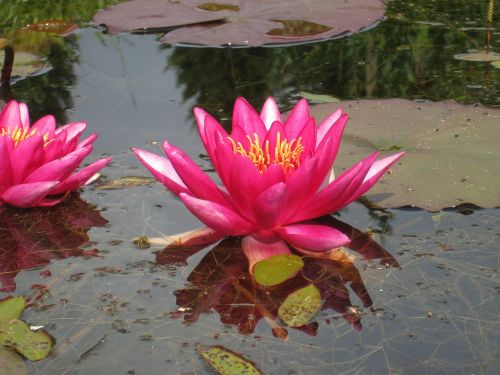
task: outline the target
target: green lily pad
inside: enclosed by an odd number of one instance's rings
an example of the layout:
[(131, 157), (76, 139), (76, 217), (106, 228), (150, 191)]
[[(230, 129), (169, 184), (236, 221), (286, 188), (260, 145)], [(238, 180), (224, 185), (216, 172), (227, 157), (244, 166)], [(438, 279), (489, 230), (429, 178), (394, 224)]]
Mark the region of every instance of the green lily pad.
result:
[(121, 189), (126, 188), (147, 185), (152, 183), (156, 180), (152, 177), (140, 176), (126, 176), (120, 178), (98, 186), (95, 189), (104, 190)]
[(500, 54), (498, 54), (493, 52), (489, 52), (483, 51), (485, 52), (474, 52), (462, 54), (458, 54), (454, 55), (454, 58), (458, 60), (477, 62), (491, 62), (500, 61)]
[(13, 319), (18, 319), (21, 315), (26, 305), (25, 301), (23, 297), (13, 297), (15, 298), (10, 298), (0, 302), (0, 321), (9, 321)]
[(289, 294), (281, 306), (279, 307), (278, 312), (279, 317), (288, 325), (292, 327), (300, 327), (308, 323), (317, 313), (321, 307), (321, 298), (319, 290), (312, 284), (311, 284)]
[(28, 374), (26, 367), (22, 358), (15, 352), (11, 350), (6, 348), (0, 347), (0, 375), (24, 375)]
[[(15, 51), (13, 69), (12, 68), (11, 78), (14, 80), (19, 80), (38, 73), (42, 69), (46, 66), (44, 58), (35, 54), (27, 52), (21, 51)], [(3, 65), (5, 54), (5, 50), (0, 50), (0, 63), (2, 67)]]
[(36, 361), (47, 357), (51, 350), (53, 345), (52, 340), (47, 334), (42, 331), (33, 332), (25, 322), (14, 318), (13, 320), (0, 322), (0, 344), (12, 348), (31, 361)]
[(256, 367), (254, 363), (244, 358), (239, 354), (231, 351), (221, 346), (205, 346), (197, 343), (196, 348), (197, 352), (221, 375), (259, 375), (263, 373)]
[(491, 65), (498, 69), (500, 69), (500, 61), (493, 61), (495, 62), (491, 62)]
[(23, 297), (10, 298), (0, 302), (0, 346), (12, 348), (28, 359), (34, 361), (45, 358), (51, 351), (53, 343), (51, 337), (42, 331), (33, 332), (26, 323), (18, 319), (25, 307), (25, 301)]
[(397, 150), (405, 150), (406, 154), (367, 194), (367, 199), (382, 208), (409, 206), (414, 206), (433, 211), (466, 203), (470, 203), (482, 207), (500, 207), (500, 187), (498, 180), (500, 161), (500, 148), (497, 143), (500, 138), (500, 110), (485, 107), (481, 105), (462, 105), (452, 101), (436, 102), (416, 102), (400, 99), (388, 99), (384, 100), (359, 100), (313, 106), (310, 113), (318, 120), (323, 119), (338, 108), (343, 108), (350, 116), (334, 168), (337, 176), (344, 170), (375, 150), (384, 150), (383, 155), (393, 154)]
[(303, 260), (299, 256), (292, 254), (281, 254), (263, 260), (256, 263), (253, 268), (253, 275), (255, 279), (260, 285), (267, 286), (272, 286), (277, 285), (291, 278), (297, 274), (304, 265)]

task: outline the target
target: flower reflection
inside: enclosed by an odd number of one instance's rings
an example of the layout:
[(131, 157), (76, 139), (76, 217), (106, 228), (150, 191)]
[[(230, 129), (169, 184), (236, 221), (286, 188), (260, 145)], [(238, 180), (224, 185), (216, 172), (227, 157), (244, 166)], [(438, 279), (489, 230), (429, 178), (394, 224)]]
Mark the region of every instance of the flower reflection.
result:
[(89, 239), (87, 232), (92, 227), (102, 227), (108, 223), (94, 207), (82, 200), (76, 195), (72, 198), (59, 205), (49, 209), (37, 208), (29, 211), (12, 208), (0, 207), (0, 291), (7, 292), (13, 292), (16, 287), (15, 280), (16, 273), (22, 270), (30, 269), (49, 264), (51, 259), (64, 258), (74, 256), (97, 256), (97, 250), (85, 250), (81, 248)]
[[(237, 326), (241, 334), (251, 334), (261, 318), (270, 324), (274, 335), (283, 340), (289, 335), (283, 323), (278, 316), (278, 309), (289, 294), (312, 283), (319, 291), (321, 296), (321, 311), (334, 310), (357, 330), (361, 329), (362, 311), (351, 303), (350, 290), (355, 293), (365, 308), (371, 307), (373, 303), (358, 270), (347, 253), (339, 250), (336, 261), (331, 258), (322, 259), (304, 256), (305, 265), (297, 276), (277, 286), (270, 288), (259, 286), (248, 272), (248, 262), (241, 248), (241, 238), (230, 237), (223, 240), (208, 253), (188, 276), (189, 287), (176, 291), (177, 304), (180, 308), (176, 314), (183, 315), (185, 322), (196, 322), (201, 314), (215, 311), (219, 312), (221, 323)], [(396, 259), (368, 235), (332, 217), (322, 217), (319, 222), (341, 231), (349, 236), (351, 241), (350, 249), (361, 255), (367, 260), (379, 259), (381, 264), (388, 266), (399, 267)], [(182, 247), (174, 244), (157, 253), (156, 261), (162, 265), (185, 264), (188, 257), (198, 251), (201, 246)], [(297, 328), (311, 335), (315, 335), (319, 324), (314, 321)]]

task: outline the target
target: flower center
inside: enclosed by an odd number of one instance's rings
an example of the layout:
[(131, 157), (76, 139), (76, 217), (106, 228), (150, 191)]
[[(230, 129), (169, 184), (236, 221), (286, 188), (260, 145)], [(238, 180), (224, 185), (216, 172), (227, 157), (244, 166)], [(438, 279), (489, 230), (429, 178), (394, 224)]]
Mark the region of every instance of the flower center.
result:
[(261, 174), (265, 172), (268, 167), (273, 164), (277, 164), (281, 166), (286, 175), (300, 166), (300, 157), (305, 148), (301, 143), (302, 137), (289, 141), (286, 139), (282, 140), (279, 131), (276, 136), (276, 145), (274, 150), (270, 150), (270, 143), (267, 139), (262, 146), (260, 139), (256, 133), (253, 134), (253, 140), (248, 134), (246, 137), (249, 144), (247, 149), (239, 142), (234, 141), (231, 137), (228, 137), (232, 145), (233, 151), (236, 155), (241, 155), (250, 159), (258, 169)]
[[(14, 146), (18, 147), (18, 144), (22, 142), (28, 138), (36, 134), (41, 134), (35, 130), (25, 129), (20, 127), (13, 129), (6, 129), (4, 128), (0, 129), (0, 136), (9, 136), (13, 140)], [(48, 134), (43, 135), (44, 145), (48, 143)]]

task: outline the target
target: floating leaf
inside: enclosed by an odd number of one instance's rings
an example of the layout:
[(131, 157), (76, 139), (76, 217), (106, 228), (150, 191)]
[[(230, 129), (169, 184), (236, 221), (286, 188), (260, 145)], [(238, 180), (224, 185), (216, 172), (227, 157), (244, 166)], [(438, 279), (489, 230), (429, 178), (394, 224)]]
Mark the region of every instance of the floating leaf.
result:
[(0, 347), (0, 375), (24, 375), (28, 374), (26, 367), (22, 358), (18, 354), (11, 350), (6, 348)]
[(28, 359), (32, 361), (36, 361), (45, 358), (50, 353), (53, 344), (51, 337), (42, 331), (33, 332), (25, 322), (17, 319), (14, 319), (9, 321), (0, 321), (0, 345), (11, 347)]
[(100, 190), (104, 190), (119, 189), (140, 186), (147, 185), (152, 183), (156, 180), (154, 178), (142, 176), (126, 176), (98, 186), (96, 188)]
[(495, 61), (490, 63), (492, 64), (490, 65), (493, 65), (495, 68), (500, 69), (500, 61)]
[(350, 120), (345, 131), (340, 152), (334, 166), (337, 177), (344, 169), (358, 161), (361, 155), (366, 155), (376, 150), (404, 149), (407, 153), (393, 169), (394, 173), (388, 173), (366, 194), (369, 200), (379, 206), (385, 208), (390, 207), (415, 206), (433, 211), (466, 203), (471, 203), (481, 207), (498, 207), (500, 203), (500, 187), (498, 183), (498, 167), (500, 163), (500, 149), (497, 144), (500, 137), (500, 110), (477, 105), (466, 106), (452, 102), (415, 102), (399, 99), (369, 100), (345, 101), (338, 104), (318, 105), (311, 108), (312, 116), (318, 119), (324, 118), (338, 108), (342, 108), (349, 113)]
[(454, 55), (454, 58), (458, 60), (477, 62), (491, 62), (500, 61), (500, 54), (499, 54), (492, 52), (476, 52), (472, 53), (458, 54)]
[(358, 32), (378, 22), (384, 15), (384, 2), (379, 0), (309, 0), (306, 7), (302, 0), (237, 0), (228, 2), (206, 2), (202, 0), (181, 0), (175, 1), (153, 0), (132, 0), (112, 7), (96, 14), (94, 21), (99, 24), (104, 24), (113, 33), (128, 31), (169, 31), (161, 40), (166, 43), (185, 43), (210, 46), (230, 45), (235, 46), (258, 46), (266, 44), (296, 43), (341, 36), (350, 32)]
[(336, 103), (340, 102), (340, 100), (334, 96), (321, 94), (316, 94), (304, 91), (300, 91), (299, 93), (300, 97), (306, 98), (308, 102), (316, 104), (325, 103)]
[[(15, 51), (13, 68), (11, 75), (12, 79), (17, 80), (22, 79), (27, 77), (38, 73), (42, 69), (46, 66), (44, 59), (42, 57), (32, 53), (20, 51)], [(0, 49), (0, 62), (3, 64), (5, 56), (5, 51)]]
[(8, 321), (14, 319), (18, 319), (21, 315), (26, 305), (25, 301), (23, 297), (12, 297), (14, 298), (9, 298), (0, 302), (0, 321)]
[(196, 350), (220, 375), (258, 375), (263, 373), (256, 367), (254, 363), (246, 359), (241, 355), (231, 351), (221, 346), (205, 346), (197, 343)]
[(312, 284), (297, 290), (288, 295), (284, 302), (281, 305), (278, 310), (279, 317), (288, 325), (292, 327), (300, 327), (308, 323), (317, 313), (321, 307), (321, 298), (319, 290)]
[(67, 35), (75, 31), (78, 27), (74, 22), (62, 20), (49, 20), (44, 22), (33, 23), (26, 26), (26, 29), (34, 31), (45, 32), (51, 33), (63, 36)]
[(272, 286), (277, 285), (291, 278), (296, 275), (298, 271), (302, 268), (304, 264), (300, 256), (292, 254), (281, 254), (263, 260), (256, 263), (253, 268), (255, 280), (261, 285), (266, 286)]

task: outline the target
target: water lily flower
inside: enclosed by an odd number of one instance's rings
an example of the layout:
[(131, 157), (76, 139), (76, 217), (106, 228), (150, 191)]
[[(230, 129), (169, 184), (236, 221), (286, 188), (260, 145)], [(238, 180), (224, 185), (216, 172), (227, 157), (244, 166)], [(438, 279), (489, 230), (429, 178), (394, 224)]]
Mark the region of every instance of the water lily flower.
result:
[(84, 122), (76, 122), (65, 125), (56, 129), (56, 123), (53, 115), (46, 115), (31, 125), (26, 104), (12, 100), (3, 109), (0, 114), (0, 206), (5, 204), (23, 208), (39, 206), (52, 206), (62, 201), (68, 193), (77, 189), (88, 182), (94, 174), (110, 162), (112, 158), (102, 158), (76, 172), (74, 171), (93, 149), (92, 144), (97, 139), (97, 134), (92, 134), (80, 142), (79, 138), (87, 126)]
[(325, 257), (325, 253), (349, 244), (349, 237), (332, 227), (316, 223), (311, 220), (341, 209), (367, 192), (392, 164), (402, 156), (402, 152), (376, 161), (379, 152), (375, 152), (348, 169), (330, 182), (329, 178), (348, 116), (340, 109), (316, 126), (314, 118), (310, 116), (308, 102), (303, 99), (298, 101), (284, 122), (273, 98), (267, 98), (260, 114), (243, 98), (237, 98), (233, 112), (231, 135), (227, 133), (217, 120), (201, 108), (195, 108), (194, 112), (200, 137), (223, 185), (218, 185), (211, 179), (181, 150), (166, 141), (162, 144), (167, 158), (139, 149), (134, 149), (135, 154), (150, 172), (173, 193), (179, 197), (190, 211), (208, 227), (188, 234), (184, 241), (198, 244), (201, 238), (213, 242), (227, 236), (243, 236), (242, 243), (243, 250), (249, 261), (250, 272), (257, 262), (273, 256), (290, 253), (290, 247), (309, 256)]

